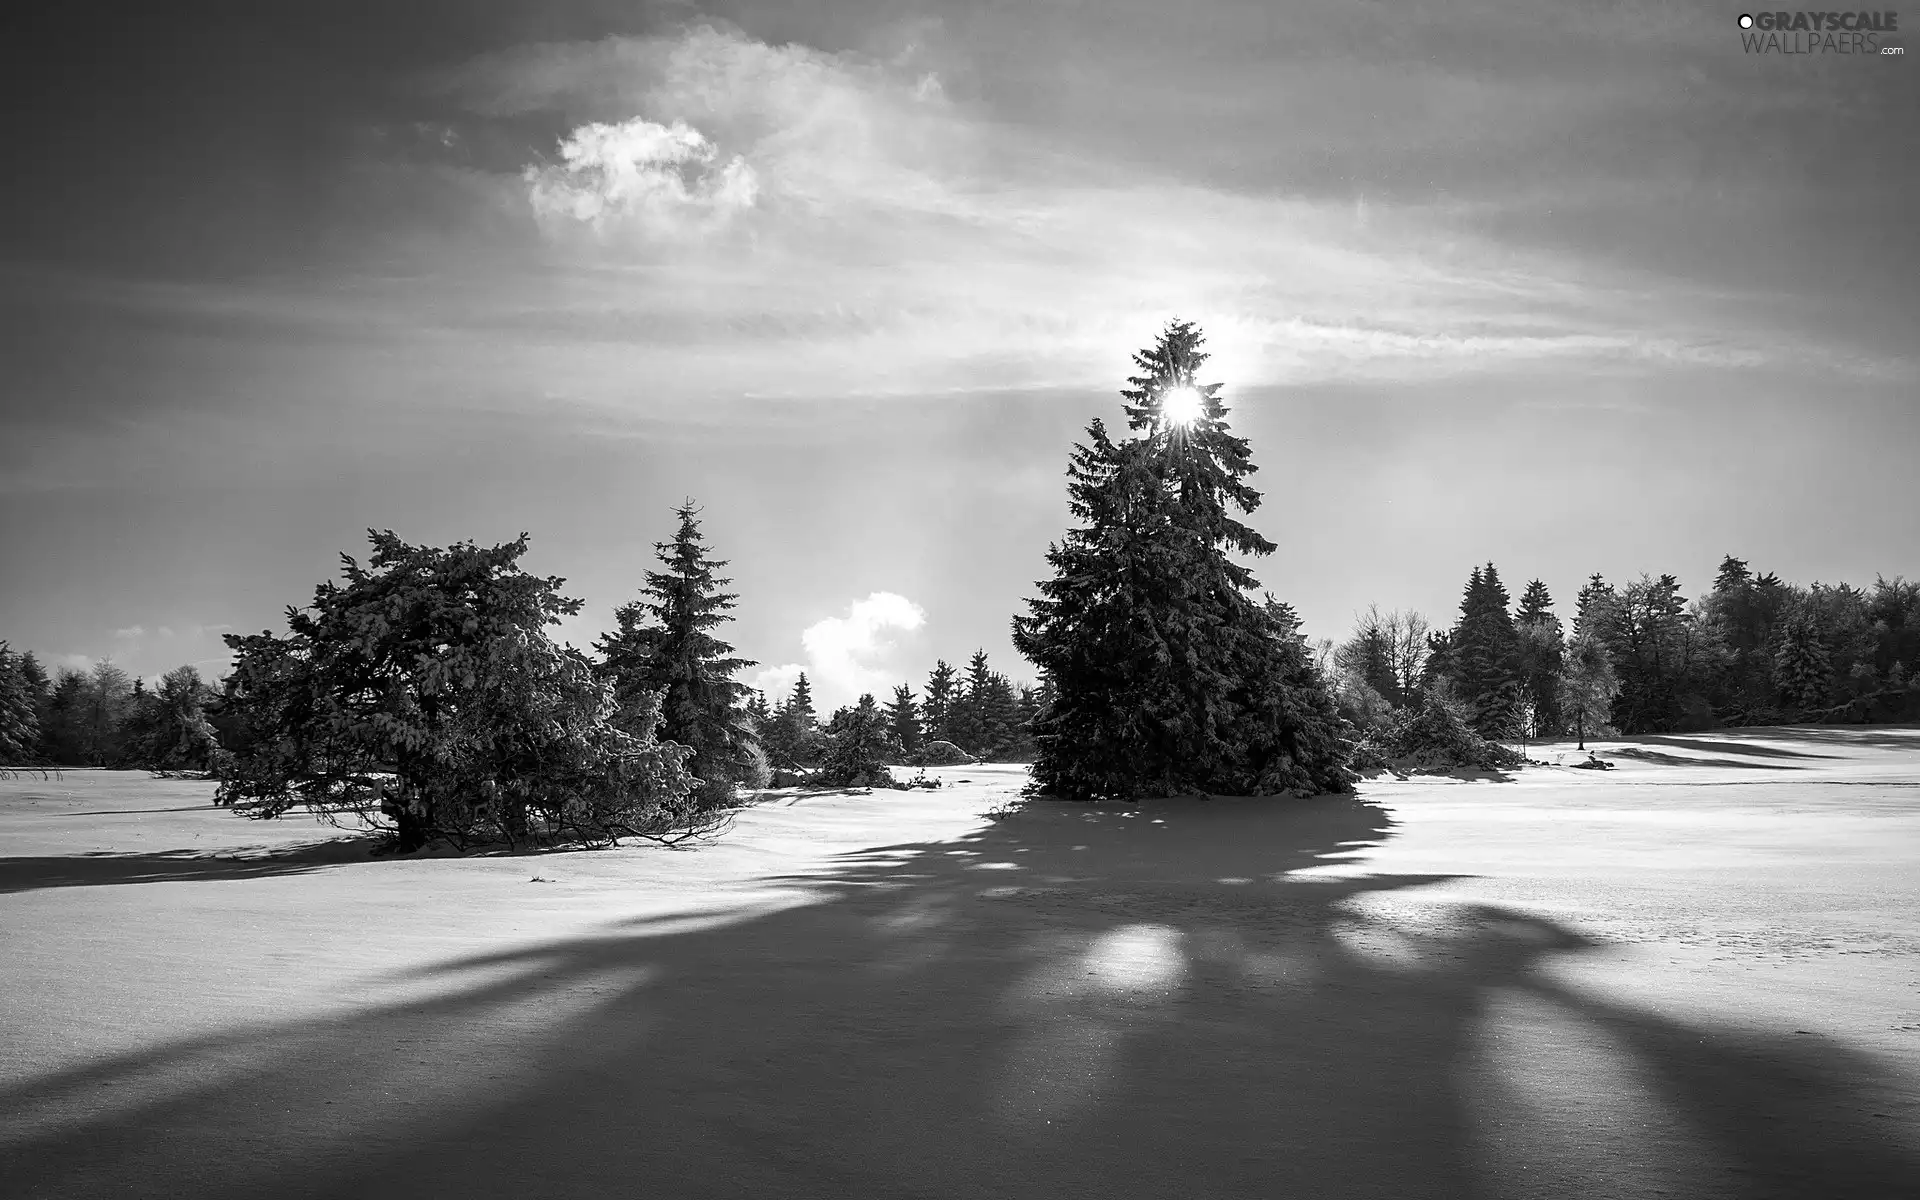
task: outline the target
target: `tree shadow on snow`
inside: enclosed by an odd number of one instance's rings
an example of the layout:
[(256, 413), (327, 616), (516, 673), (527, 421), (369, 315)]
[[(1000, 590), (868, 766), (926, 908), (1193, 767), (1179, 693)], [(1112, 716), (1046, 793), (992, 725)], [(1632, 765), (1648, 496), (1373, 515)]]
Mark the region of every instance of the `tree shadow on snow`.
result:
[(1628, 745), (1613, 748), (1610, 753), (1617, 757), (1663, 765), (1690, 766), (1707, 766), (1737, 769), (1770, 771), (1801, 770), (1806, 768), (1775, 762), (1757, 762), (1745, 759), (1714, 758), (1669, 754), (1636, 746)]
[(1775, 729), (1749, 731), (1812, 742), (1818, 744), (1904, 750), (1920, 752), (1920, 725), (1906, 724), (1902, 725), (1794, 726)]
[(0, 858), (0, 895), (49, 888), (196, 881), (234, 881), (297, 874), (368, 861), (380, 839), (371, 835), (331, 838), (295, 846), (256, 851), (235, 849), (219, 851), (185, 850), (127, 853), (99, 852), (62, 856), (24, 856)]
[[(1833, 759), (1839, 756), (1821, 754), (1756, 743), (1739, 738), (1727, 737), (1714, 738), (1643, 734), (1621, 739), (1625, 742), (1653, 744), (1717, 754), (1734, 754), (1754, 757), (1778, 759)], [(1781, 731), (1783, 735), (1795, 731)]]
[[(1164, 802), (1131, 807), (1031, 804), (959, 841), (879, 847), (845, 857), (829, 875), (797, 877), (818, 902), (741, 920), (627, 922), (596, 936), (465, 958), (409, 974), (429, 995), (164, 1047), (46, 1077), (0, 1097), (0, 1172), (20, 1194), (185, 1196), (1116, 1197), (1225, 1196), (1434, 1197), (1552, 1195), (1488, 1149), (1505, 1129), (1542, 1141), (1525, 1101), (1490, 1102), (1476, 1084), (1499, 996), (1525, 995), (1569, 1029), (1599, 1030), (1646, 1086), (1624, 1129), (1682, 1125), (1734, 1166), (1696, 1196), (1797, 1196), (1812, 1171), (1824, 1196), (1920, 1194), (1920, 1170), (1853, 1101), (1874, 1086), (1877, 1067), (1824, 1039), (1741, 1033), (1737, 1039), (1598, 1001), (1553, 983), (1541, 965), (1588, 942), (1549, 921), (1490, 907), (1411, 905), (1394, 894), (1444, 877), (1303, 875), (1382, 843), (1393, 823), (1381, 810), (1346, 798), (1304, 802)], [(1568, 1037), (1548, 1038), (1513, 1065), (1560, 1085), (1605, 1062), (1565, 1057)], [(1580, 1194), (1619, 1192), (1614, 1179), (1593, 1177)]]

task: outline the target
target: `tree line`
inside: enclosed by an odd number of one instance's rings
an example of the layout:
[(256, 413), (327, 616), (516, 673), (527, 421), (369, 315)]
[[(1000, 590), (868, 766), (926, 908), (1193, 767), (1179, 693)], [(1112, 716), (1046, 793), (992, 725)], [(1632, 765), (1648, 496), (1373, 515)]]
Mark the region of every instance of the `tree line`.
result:
[(992, 669), (985, 649), (974, 651), (963, 674), (944, 659), (936, 661), (919, 696), (908, 684), (896, 685), (884, 707), (869, 693), (820, 720), (813, 704), (811, 683), (802, 671), (788, 695), (775, 705), (758, 690), (748, 700), (748, 711), (761, 731), (763, 743), (776, 765), (803, 767), (824, 761), (839, 733), (871, 714), (884, 758), (893, 763), (932, 765), (969, 760), (1026, 761), (1034, 755), (1033, 722), (1049, 699), (1045, 685), (1013, 684), (1007, 676)]
[(215, 766), (222, 749), (208, 711), (219, 695), (190, 664), (170, 670), (151, 688), (110, 661), (98, 662), (86, 671), (63, 666), (51, 678), (33, 653), (15, 653), (7, 642), (0, 642), (0, 766), (98, 767), (147, 769), (157, 771), (206, 771)]
[(1663, 733), (1786, 723), (1909, 721), (1920, 716), (1920, 584), (1879, 576), (1873, 585), (1792, 585), (1729, 554), (1706, 594), (1689, 601), (1675, 575), (1643, 575), (1618, 588), (1596, 573), (1580, 589), (1570, 629), (1562, 622), (1546, 584), (1534, 578), (1514, 604), (1493, 563), (1472, 569), (1453, 625), (1436, 631), (1419, 613), (1368, 609), (1346, 640), (1319, 647), (1345, 717), (1361, 730), (1380, 729), (1397, 713), (1438, 697), (1484, 738), (1504, 738)]

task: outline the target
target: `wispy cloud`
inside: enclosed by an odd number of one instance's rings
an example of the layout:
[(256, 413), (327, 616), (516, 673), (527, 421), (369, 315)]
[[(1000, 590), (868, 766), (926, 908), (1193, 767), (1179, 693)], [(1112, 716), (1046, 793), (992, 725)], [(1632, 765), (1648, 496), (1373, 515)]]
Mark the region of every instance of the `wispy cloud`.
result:
[[(1118, 356), (1176, 314), (1208, 329), (1220, 377), (1243, 384), (1419, 377), (1434, 370), (1483, 371), (1585, 360), (1617, 366), (1676, 360), (1748, 367), (1774, 363), (1780, 340), (1723, 318), (1698, 291), (1496, 242), (1441, 206), (1224, 189), (1199, 179), (1141, 172), (1051, 143), (954, 101), (924, 64), (759, 42), (734, 30), (704, 24), (673, 36), (525, 47), (476, 61), (438, 81), (481, 119), (557, 112), (573, 122), (554, 163), (529, 165), (518, 183), (564, 269), (536, 301), (454, 317), (483, 327), (537, 329), (541, 338), (574, 347), (567, 396), (630, 407), (633, 389), (596, 387), (595, 376), (639, 352), (659, 384), (649, 394), (808, 396), (1110, 385)], [(1819, 369), (1823, 355), (1802, 343), (1791, 358), (1796, 369)]]

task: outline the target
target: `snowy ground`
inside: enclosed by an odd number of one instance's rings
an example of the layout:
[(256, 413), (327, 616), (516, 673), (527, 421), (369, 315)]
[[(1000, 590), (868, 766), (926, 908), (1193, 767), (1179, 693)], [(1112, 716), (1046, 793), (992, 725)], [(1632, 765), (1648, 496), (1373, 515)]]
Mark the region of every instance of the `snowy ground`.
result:
[(942, 792), (786, 796), (747, 812), (724, 841), (704, 848), (376, 861), (308, 823), (251, 823), (206, 806), (209, 785), (91, 771), (0, 784), (0, 1194), (41, 1196), (1254, 1197), (1920, 1196), (1920, 728), (1724, 732), (1601, 745), (1615, 772), (1529, 767), (1511, 781), (1383, 780), (1353, 800), (1034, 807), (990, 820), (1024, 777), (1015, 766), (946, 768)]

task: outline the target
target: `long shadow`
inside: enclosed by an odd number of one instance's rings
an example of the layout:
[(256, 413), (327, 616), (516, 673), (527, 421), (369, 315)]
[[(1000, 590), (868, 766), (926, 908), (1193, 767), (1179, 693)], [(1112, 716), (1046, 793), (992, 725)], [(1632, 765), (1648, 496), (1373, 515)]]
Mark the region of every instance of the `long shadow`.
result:
[(1772, 759), (1832, 759), (1840, 756), (1818, 754), (1730, 739), (1685, 738), (1676, 736), (1643, 734), (1624, 739), (1631, 742), (1664, 745), (1716, 754), (1733, 754)]
[(1620, 746), (1609, 751), (1615, 756), (1664, 765), (1705, 766), (1770, 771), (1801, 770), (1805, 768), (1774, 762), (1755, 762), (1751, 760), (1698, 757), (1668, 754), (1635, 746)]
[[(0, 1179), (31, 1196), (1080, 1197), (1252, 1196), (1461, 1197), (1528, 1194), (1528, 1181), (1481, 1154), (1490, 1115), (1469, 1103), (1460, 1076), (1478, 1055), (1492, 996), (1525, 989), (1574, 1019), (1613, 1028), (1667, 1105), (1704, 1128), (1744, 1170), (1702, 1195), (1777, 1196), (1805, 1169), (1832, 1168), (1831, 1196), (1920, 1194), (1915, 1162), (1860, 1135), (1843, 1103), (1860, 1065), (1811, 1040), (1791, 1046), (1755, 1034), (1732, 1051), (1677, 1023), (1596, 1003), (1545, 981), (1536, 967), (1588, 943), (1553, 923), (1495, 908), (1460, 909), (1417, 929), (1389, 919), (1396, 891), (1445, 880), (1437, 876), (1322, 877), (1310, 871), (1378, 846), (1393, 830), (1382, 810), (1344, 798), (1304, 802), (1171, 802), (1127, 808), (1032, 804), (959, 841), (875, 847), (789, 881), (815, 889), (816, 903), (702, 929), (654, 921), (402, 973), (435, 994), (170, 1046), (41, 1078), (0, 1098)], [(1830, 1087), (1778, 1086), (1809, 1058)], [(1768, 1116), (1765, 1138), (1744, 1130)]]
[(1905, 724), (1901, 725), (1795, 726), (1766, 731), (1825, 745), (1862, 746), (1920, 752), (1920, 725)]
[(196, 881), (236, 881), (305, 873), (368, 860), (377, 838), (345, 837), (256, 853), (180, 850), (137, 853), (92, 853), (79, 855), (0, 857), (0, 895), (49, 888)]

